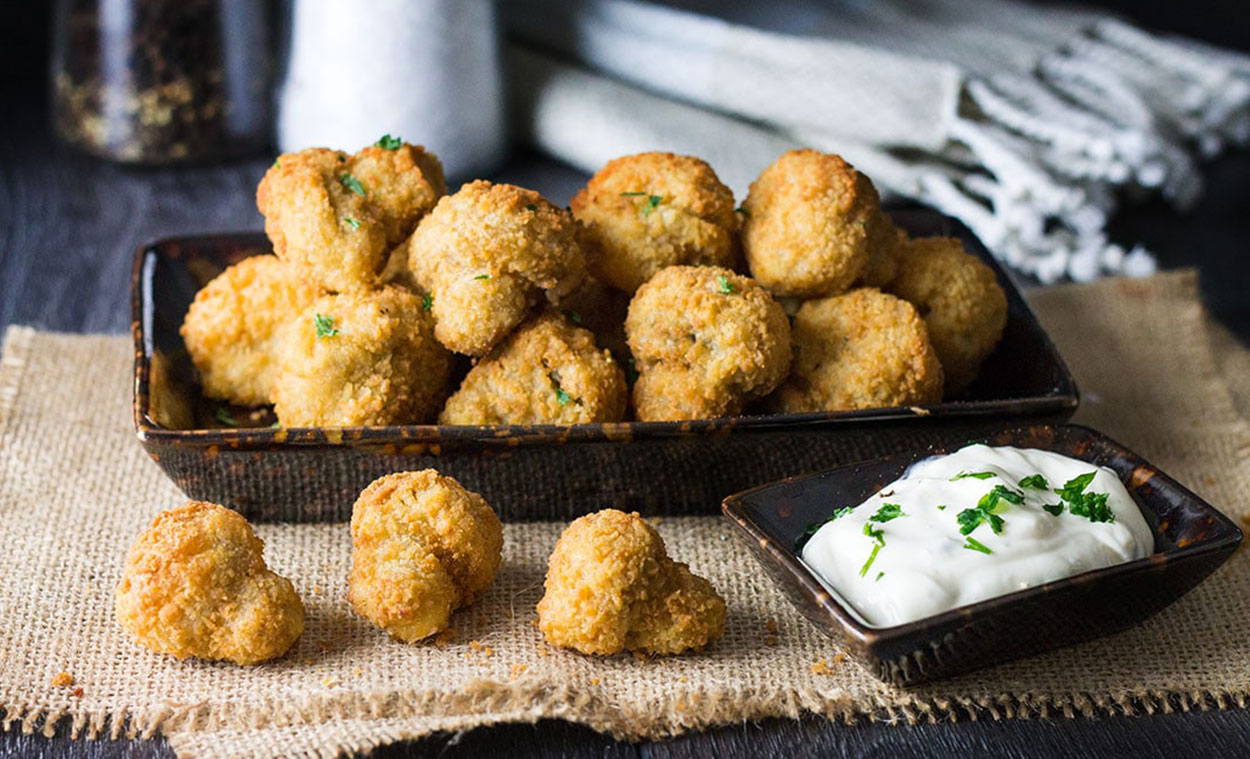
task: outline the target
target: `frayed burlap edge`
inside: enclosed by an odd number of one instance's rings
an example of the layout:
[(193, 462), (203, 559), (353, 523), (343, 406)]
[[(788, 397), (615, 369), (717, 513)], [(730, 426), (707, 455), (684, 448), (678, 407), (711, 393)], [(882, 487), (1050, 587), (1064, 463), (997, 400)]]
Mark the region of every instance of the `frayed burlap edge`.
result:
[(549, 718), (576, 722), (618, 739), (634, 741), (665, 738), (729, 723), (774, 718), (798, 718), (807, 713), (850, 724), (863, 721), (913, 725), (960, 721), (1117, 716), (1245, 708), (1250, 701), (1250, 690), (1175, 692), (1152, 690), (1114, 696), (1108, 693), (946, 698), (913, 697), (900, 702), (857, 703), (848, 697), (828, 694), (817, 689), (781, 688), (752, 692), (692, 693), (633, 709), (609, 705), (595, 692), (549, 682), (514, 683), (472, 682), (465, 692), (441, 695), (414, 691), (298, 700), (273, 700), (266, 703), (232, 704), (168, 705), (152, 709), (70, 714), (19, 703), (6, 706), (0, 719), (5, 729), (51, 736), (68, 721), (70, 737), (149, 738), (160, 732), (169, 732), (171, 744), (176, 743), (177, 733), (308, 725), (344, 718), (394, 721), (413, 720), (411, 729), (400, 728), (394, 739), (416, 739), (437, 730), (419, 726), (422, 721), (511, 713), (509, 721), (530, 723)]

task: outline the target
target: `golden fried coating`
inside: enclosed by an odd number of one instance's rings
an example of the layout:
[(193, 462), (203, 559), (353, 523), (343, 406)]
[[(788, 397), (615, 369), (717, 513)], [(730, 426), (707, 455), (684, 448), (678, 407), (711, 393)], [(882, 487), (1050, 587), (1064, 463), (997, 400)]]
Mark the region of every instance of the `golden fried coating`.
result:
[(686, 564), (674, 562), (668, 555), (662, 537), (637, 514), (608, 509), (578, 518), (565, 529), (549, 559), (544, 595), (538, 604), (539, 626), (549, 644), (589, 654), (611, 655), (625, 650), (653, 654), (674, 654), (704, 646), (722, 635), (727, 605), (706, 579), (693, 575)]
[(769, 393), (786, 377), (791, 359), (789, 323), (780, 305), (752, 279), (717, 267), (676, 266), (663, 269), (639, 289), (630, 304), (626, 324), (628, 341), (639, 375), (632, 392), (637, 419), (647, 421), (711, 418), (738, 415), (749, 400)]
[(593, 251), (587, 262), (593, 274), (603, 282), (630, 294), (661, 269), (673, 265), (711, 265), (734, 268), (738, 257), (736, 234), (738, 226), (732, 192), (722, 184), (711, 167), (701, 159), (661, 152), (648, 152), (614, 159), (604, 166), (571, 201), (572, 214), (585, 226)]
[(404, 143), (394, 150), (372, 145), (352, 154), (315, 147), (279, 156), (258, 186), (257, 203), (276, 254), (299, 270), (303, 277), (332, 292), (350, 292), (377, 286), (389, 251), (407, 238), (420, 220), (446, 192), (443, 170), (437, 157), (422, 148)]
[(185, 506), (163, 512), (139, 535), (129, 552), (115, 596), (115, 610), (120, 625), (144, 647), (183, 659), (227, 660), (247, 666), (283, 655), (303, 633), (305, 609), (291, 582), (269, 570), (262, 556), (263, 542), (241, 515), (217, 504), (189, 501)]
[(624, 375), (608, 351), (597, 348), (591, 331), (571, 325), (561, 314), (545, 313), (521, 326), (471, 369), (458, 390), (448, 401), (439, 418), (439, 424), (456, 425), (502, 424), (570, 424), (623, 421), (626, 412), (627, 392)]
[(792, 373), (771, 398), (778, 410), (788, 413), (904, 406), (939, 402), (942, 396), (943, 371), (928, 336), (927, 328), (910, 303), (872, 288), (862, 288), (840, 295), (804, 302), (793, 323), (794, 364)]
[(456, 480), (429, 470), (393, 474), (377, 479), (362, 492), (354, 505), (351, 522), (353, 548), (348, 597), (357, 612), (402, 641), (413, 642), (446, 629), (453, 611), (472, 602), (492, 583), (502, 558), (502, 526), (496, 514), (479, 495), (465, 489)]
[(899, 249), (907, 240), (906, 234), (893, 223), (889, 216), (882, 211), (878, 211), (867, 225), (868, 261), (859, 281), (860, 286), (884, 288), (897, 276), (899, 264)]
[(1007, 318), (1006, 296), (990, 267), (965, 250), (957, 238), (931, 237), (912, 239), (900, 248), (900, 271), (888, 291), (914, 304), (929, 328), (930, 338), (945, 372), (947, 396), (957, 395), (966, 389), (975, 378), (984, 359), (991, 353), (1001, 337)]
[(417, 286), (432, 295), (436, 337), (451, 350), (473, 356), (482, 356), (519, 324), (544, 291), (553, 302), (577, 286), (585, 274), (585, 260), (574, 219), (566, 212), (551, 205), (536, 192), (511, 185), (478, 180), (464, 185), (456, 194), (445, 197), (419, 225), (410, 242), (409, 265)]
[(284, 427), (327, 426), (364, 426), (425, 423), (433, 418), (448, 393), (452, 356), (434, 339), (432, 320), (420, 296), (390, 285), (379, 290), (324, 296), (305, 309), (284, 332), (274, 393), (275, 413)]
[(838, 156), (808, 149), (789, 151), (764, 170), (751, 186), (743, 207), (747, 214), (743, 223), (742, 244), (750, 272), (764, 288), (777, 295), (809, 297), (836, 294), (849, 288), (863, 273), (869, 261), (869, 227), (879, 219), (879, 197), (870, 180)]
[(280, 328), (292, 320), (317, 297), (316, 287), (298, 278), (293, 270), (274, 256), (258, 255), (243, 260), (225, 270), (198, 291), (181, 328), (184, 344), (200, 374), (204, 395), (242, 405), (259, 405), (269, 403), (277, 370), (278, 339)]

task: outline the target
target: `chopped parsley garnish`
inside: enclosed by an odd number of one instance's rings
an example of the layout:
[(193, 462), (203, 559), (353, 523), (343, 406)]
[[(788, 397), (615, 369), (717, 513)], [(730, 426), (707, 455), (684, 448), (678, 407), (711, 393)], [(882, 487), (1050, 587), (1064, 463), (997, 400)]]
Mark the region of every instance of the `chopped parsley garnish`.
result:
[(947, 508), (947, 504), (938, 504), (937, 507), (938, 510), (944, 510)]
[(434, 298), (432, 294), (426, 294), (422, 296), (422, 309), (427, 312), (431, 311)]
[(562, 313), (575, 324), (582, 324), (582, 318), (579, 313), (570, 309), (563, 309)]
[(358, 230), (361, 226), (361, 222), (352, 217), (344, 217), (344, 221), (350, 228), (354, 230)]
[(1092, 522), (1115, 522), (1115, 516), (1108, 504), (1109, 493), (1084, 493), (1079, 502), (1070, 502), (1068, 506), (1070, 512), (1075, 515), (1087, 517)]
[(1078, 499), (1082, 494), (1084, 490), (1092, 481), (1097, 472), (1090, 472), (1074, 478), (1066, 482), (1063, 487), (1054, 490), (1064, 500), (1070, 501)]
[(736, 293), (736, 288), (728, 279), (726, 275), (717, 275), (718, 293), (727, 295)]
[(663, 200), (663, 196), (653, 195), (643, 191), (634, 191), (630, 192), (623, 192), (619, 194), (623, 197), (643, 196), (647, 197), (647, 202), (643, 208), (643, 213), (644, 217), (649, 215), (652, 211), (656, 209)]
[(989, 555), (993, 553), (991, 549), (968, 535), (963, 546), (963, 548), (980, 552)]
[(1022, 479), (1018, 482), (1018, 486), (1022, 488), (1028, 488), (1042, 490), (1049, 490), (1049, 484), (1045, 477), (1040, 474), (1035, 474)]
[(1085, 492), (1085, 488), (1091, 483), (1097, 471), (1081, 475), (1066, 482), (1063, 487), (1053, 491), (1061, 497), (1061, 503), (1043, 506), (1046, 510), (1056, 516), (1061, 513), (1065, 505), (1073, 515), (1085, 517), (1092, 522), (1115, 522), (1115, 516), (1107, 502), (1110, 494)]
[(865, 575), (877, 556), (881, 547), (885, 545), (883, 529), (873, 528), (871, 522), (865, 522), (863, 529), (863, 534), (874, 539), (874, 544), (868, 558), (862, 567), (859, 573), (861, 577)]
[(530, 211), (535, 211), (538, 209), (537, 208), (536, 204), (528, 204), (524, 207)]
[(337, 158), (340, 163), (345, 163), (346, 161), (346, 156), (341, 153), (337, 155)]
[(869, 517), (869, 521), (884, 522), (890, 521), (901, 516), (906, 516), (898, 504), (890, 503), (885, 503), (880, 507), (876, 513)]
[(491, 278), (489, 274), (480, 274), (473, 277), (474, 280), (487, 280)]
[(238, 425), (228, 409), (224, 407), (217, 407), (214, 411), (214, 416), (217, 421), (222, 424), (231, 427), (237, 427)]
[(822, 521), (813, 522), (808, 525), (798, 540), (798, 544), (800, 545), (817, 532), (823, 526), (844, 516), (853, 510), (849, 507), (843, 507), (836, 510), (830, 518)]
[(340, 176), (339, 181), (344, 188), (362, 197), (366, 196), (366, 192), (361, 182), (350, 173), (345, 172)]
[(971, 472), (963, 471), (950, 478), (950, 481), (956, 481), (967, 478), (973, 478), (983, 480), (996, 476), (994, 472)]
[(742, 214), (745, 218), (750, 218), (750, 212), (742, 206), (740, 206), (734, 209), (736, 213)]
[(582, 403), (578, 400), (573, 398), (567, 391), (562, 388), (559, 377), (555, 371), (548, 372), (548, 377), (552, 384), (558, 402), (561, 407), (567, 406), (570, 403)]
[(1023, 504), (1023, 494), (1012, 490), (1002, 485), (996, 485), (992, 490), (981, 498), (975, 508), (961, 510), (957, 516), (957, 521), (960, 526), (960, 534), (967, 535), (983, 523), (987, 523), (993, 532), (997, 534), (1002, 532), (1004, 521), (995, 511), (1003, 501), (1016, 504)]
[(276, 158), (273, 163), (272, 166), (274, 168), (279, 168), (281, 167), (280, 163), (280, 159)]
[(339, 334), (339, 330), (334, 326), (334, 317), (317, 313), (314, 315), (314, 321), (317, 338), (323, 338), (332, 337)]
[(989, 500), (990, 504), (989, 508), (993, 509), (997, 505), (996, 501), (1000, 499), (1016, 505), (1022, 504), (1024, 499), (1023, 493), (1011, 489), (1002, 485), (996, 485), (992, 491), (981, 499), (983, 503)]
[(879, 571), (875, 579), (875, 581), (879, 581), (884, 575), (884, 571)]
[(385, 133), (375, 144), (377, 146), (387, 150), (395, 150), (402, 146), (402, 139), (399, 137), (395, 137)]

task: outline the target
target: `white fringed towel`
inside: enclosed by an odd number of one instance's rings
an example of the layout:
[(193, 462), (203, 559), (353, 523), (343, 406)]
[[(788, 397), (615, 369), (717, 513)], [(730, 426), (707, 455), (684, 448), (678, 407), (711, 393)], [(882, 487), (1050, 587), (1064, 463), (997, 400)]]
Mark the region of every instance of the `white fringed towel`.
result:
[(1004, 0), (882, 0), (848, 3), (682, 0), (680, 8), (629, 0), (511, 0), (500, 8), (514, 45), (508, 60), (519, 136), (546, 152), (591, 172), (614, 156), (657, 148), (704, 156), (740, 196), (757, 173), (785, 150), (802, 145), (842, 154), (873, 178), (883, 190), (918, 199), (961, 219), (1005, 262), (1048, 283), (1066, 275), (1084, 281), (1107, 273), (1148, 274), (1155, 262), (1144, 250), (1126, 251), (1106, 239), (1105, 224), (1121, 190), (1130, 186), (1160, 192), (1182, 208), (1202, 192), (1194, 155), (1213, 156), (1227, 144), (1250, 139), (1250, 58), (1186, 41), (1160, 39), (1106, 15), (1079, 10), (1035, 7)]

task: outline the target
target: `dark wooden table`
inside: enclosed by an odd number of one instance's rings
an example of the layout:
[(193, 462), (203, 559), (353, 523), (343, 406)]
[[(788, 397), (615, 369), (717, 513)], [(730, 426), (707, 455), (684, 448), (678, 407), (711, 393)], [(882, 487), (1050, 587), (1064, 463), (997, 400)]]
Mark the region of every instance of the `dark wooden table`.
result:
[[(42, 3), (5, 3), (0, 10), (0, 112), (0, 329), (15, 322), (56, 330), (123, 332), (128, 326), (126, 287), (131, 254), (140, 241), (167, 235), (261, 228), (253, 200), (254, 187), (271, 159), (261, 157), (224, 166), (163, 170), (127, 170), (83, 157), (54, 144), (46, 124), (43, 68), (46, 57), (47, 24)], [(986, 721), (920, 726), (869, 724), (835, 725), (816, 718), (735, 725), (668, 741), (633, 745), (613, 741), (584, 728), (556, 721), (488, 728), (383, 748), (375, 756), (472, 756), (504, 754), (523, 757), (775, 757), (812, 756), (958, 757), (1001, 756), (1108, 757), (1250, 756), (1250, 711), (1230, 711), (1051, 721)], [(1209, 192), (1199, 207), (1182, 216), (1155, 202), (1128, 209), (1114, 221), (1113, 236), (1124, 244), (1141, 241), (1157, 253), (1165, 266), (1198, 266), (1202, 272), (1204, 300), (1216, 315), (1250, 343), (1250, 154), (1242, 152), (1222, 159), (1209, 166)], [(85, 741), (0, 733), (0, 757), (167, 757), (173, 755), (164, 741)], [(537, 156), (521, 154), (495, 177), (535, 188), (562, 205), (586, 176)], [(1234, 12), (1215, 5), (1202, 21), (1188, 12), (1172, 28), (1245, 48), (1247, 33), (1233, 31)], [(1167, 23), (1164, 3), (1147, 3), (1135, 9), (1156, 26)]]

